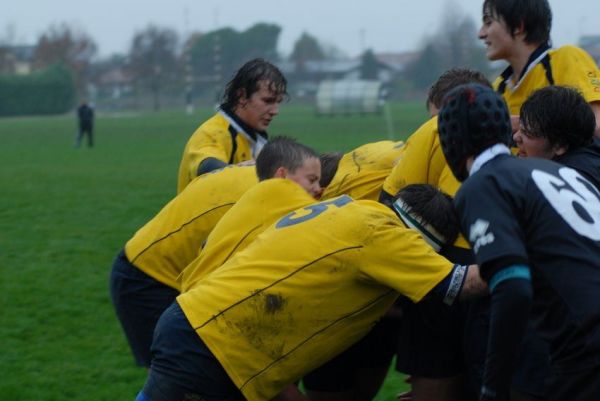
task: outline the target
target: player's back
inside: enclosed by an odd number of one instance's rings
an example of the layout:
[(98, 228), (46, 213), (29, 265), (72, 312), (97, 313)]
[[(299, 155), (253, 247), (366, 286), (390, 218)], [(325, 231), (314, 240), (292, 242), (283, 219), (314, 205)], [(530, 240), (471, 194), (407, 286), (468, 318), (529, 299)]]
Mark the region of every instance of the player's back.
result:
[[(532, 284), (534, 291), (532, 315), (541, 334), (550, 342), (552, 359), (556, 364), (573, 367), (592, 361), (600, 362), (600, 251), (600, 192), (574, 170), (550, 161), (538, 159), (518, 159), (507, 155), (497, 157), (487, 163), (464, 183), (456, 198), (457, 206), (469, 216), (463, 219), (463, 228), (469, 230), (471, 242), (484, 276), (494, 274), (485, 268), (501, 258), (528, 264), (532, 267)], [(480, 196), (474, 196), (475, 190)]]
[(245, 193), (227, 213), (222, 218), (214, 228), (208, 237), (200, 255), (189, 264), (183, 271), (179, 279), (181, 283), (181, 291), (184, 292), (193, 287), (196, 282), (225, 263), (232, 255), (244, 249), (258, 235), (283, 215), (312, 203), (317, 202), (300, 185), (288, 179), (273, 178), (259, 183)]
[(177, 277), (181, 272), (199, 253), (203, 242), (220, 219), (242, 195), (247, 190), (258, 182), (254, 166), (238, 167), (232, 166), (206, 174), (195, 179), (178, 195), (171, 201), (151, 220), (136, 232), (126, 245), (125, 250), (128, 260), (138, 268), (159, 281), (174, 288), (178, 288)]

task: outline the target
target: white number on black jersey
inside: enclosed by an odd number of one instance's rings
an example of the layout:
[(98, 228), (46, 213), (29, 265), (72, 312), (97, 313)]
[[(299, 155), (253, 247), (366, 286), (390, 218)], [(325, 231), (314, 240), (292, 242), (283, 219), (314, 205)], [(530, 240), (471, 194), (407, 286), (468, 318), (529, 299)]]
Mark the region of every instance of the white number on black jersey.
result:
[(552, 206), (565, 221), (579, 234), (595, 241), (600, 241), (600, 195), (596, 189), (578, 173), (574, 170), (569, 168), (564, 167), (559, 170), (560, 178), (556, 176), (540, 170), (534, 170), (531, 176), (538, 187)]

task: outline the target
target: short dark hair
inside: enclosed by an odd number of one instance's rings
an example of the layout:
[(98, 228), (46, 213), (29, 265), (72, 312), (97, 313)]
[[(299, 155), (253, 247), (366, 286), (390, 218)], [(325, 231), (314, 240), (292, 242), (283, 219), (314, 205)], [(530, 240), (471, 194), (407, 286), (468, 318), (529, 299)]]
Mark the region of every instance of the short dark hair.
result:
[(514, 32), (522, 23), (526, 33), (525, 42), (532, 44), (538, 44), (549, 43), (552, 20), (552, 14), (550, 6), (547, 0), (485, 0), (483, 4), (483, 15), (487, 14), (494, 17), (502, 17), (506, 24), (510, 34), (514, 37)]
[(273, 93), (287, 97), (287, 80), (277, 67), (264, 59), (257, 58), (247, 62), (240, 68), (232, 79), (227, 84), (222, 99), (222, 103), (221, 107), (230, 110), (236, 107), (242, 95), (247, 98), (259, 90), (259, 83), (263, 81), (267, 83), (269, 88)]
[(328, 152), (320, 155), (321, 169), (321, 176), (319, 184), (323, 188), (327, 187), (333, 179), (337, 171), (340, 161), (343, 156), (343, 153), (337, 152)]
[(288, 137), (280, 136), (272, 139), (266, 144), (260, 152), (256, 160), (256, 167), (257, 175), (260, 181), (273, 178), (278, 168), (284, 167), (291, 172), (302, 166), (306, 159), (311, 158), (319, 158), (318, 153), (309, 147), (299, 143), (294, 139)]
[(430, 88), (428, 94), (427, 102), (426, 106), (429, 107), (429, 104), (433, 104), (438, 110), (442, 108), (444, 96), (451, 90), (459, 85), (471, 83), (477, 83), (492, 88), (492, 87), (488, 79), (479, 71), (467, 68), (453, 68), (442, 73), (435, 83)]
[(443, 238), (444, 243), (442, 245), (454, 243), (459, 233), (459, 222), (457, 214), (453, 205), (453, 198), (440, 190), (428, 184), (412, 184), (403, 188), (396, 194), (392, 208), (398, 213), (393, 207), (399, 198), (403, 202), (405, 211), (415, 218), (422, 225), (429, 225), (435, 229)]
[(546, 138), (551, 146), (565, 147), (570, 150), (589, 144), (592, 140), (596, 126), (595, 115), (591, 107), (577, 89), (573, 88), (557, 86), (548, 86), (534, 92), (523, 104), (520, 111), (520, 119), (522, 128), (528, 135)]

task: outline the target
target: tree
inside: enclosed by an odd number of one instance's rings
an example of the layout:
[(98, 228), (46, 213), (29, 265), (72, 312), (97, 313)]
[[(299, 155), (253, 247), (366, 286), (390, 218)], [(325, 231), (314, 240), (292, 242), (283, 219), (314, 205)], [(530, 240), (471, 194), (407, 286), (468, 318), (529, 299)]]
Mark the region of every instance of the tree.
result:
[(179, 66), (177, 53), (178, 37), (174, 30), (167, 28), (160, 28), (151, 24), (145, 29), (135, 34), (131, 44), (129, 55), (130, 68), (137, 86), (143, 90), (148, 90), (152, 93), (154, 108), (156, 110), (160, 109), (160, 94), (166, 85), (174, 81), (178, 75)]
[(377, 80), (379, 75), (379, 70), (381, 66), (379, 62), (376, 58), (371, 48), (363, 53), (361, 57), (360, 72), (360, 78), (367, 80)]
[(418, 89), (427, 89), (438, 77), (443, 71), (455, 67), (467, 67), (479, 70), (485, 74), (490, 72), (489, 64), (485, 56), (485, 52), (477, 38), (477, 27), (473, 20), (463, 12), (459, 6), (453, 2), (448, 2), (444, 8), (442, 22), (436, 33), (431, 37), (425, 39), (420, 56), (406, 68), (406, 77), (413, 82)]
[(295, 42), (290, 58), (293, 61), (299, 66), (310, 60), (322, 60), (326, 57), (324, 51), (316, 38), (305, 32), (303, 32), (299, 39)]
[(259, 23), (240, 33), (232, 28), (224, 28), (201, 35), (191, 46), (190, 53), (193, 73), (201, 82), (211, 82), (221, 86), (223, 82), (233, 76), (239, 67), (252, 58), (261, 57), (272, 61), (278, 58), (276, 48), (281, 28), (276, 25)]
[(86, 33), (82, 31), (69, 26), (65, 23), (50, 26), (47, 31), (40, 36), (37, 43), (34, 58), (34, 68), (38, 69), (42, 68), (46, 68), (57, 63), (61, 63), (67, 66), (72, 72), (77, 90), (81, 96), (85, 93), (86, 84), (88, 83), (90, 66), (97, 51), (97, 46), (93, 39)]

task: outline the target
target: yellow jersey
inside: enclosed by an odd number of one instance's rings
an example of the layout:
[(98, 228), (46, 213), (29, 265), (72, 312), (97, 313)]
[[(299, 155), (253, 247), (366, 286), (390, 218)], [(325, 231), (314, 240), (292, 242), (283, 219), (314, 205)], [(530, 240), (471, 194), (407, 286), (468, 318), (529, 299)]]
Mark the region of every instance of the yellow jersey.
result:
[(246, 127), (239, 120), (223, 110), (219, 110), (215, 115), (197, 128), (188, 141), (185, 147), (179, 169), (177, 190), (179, 194), (198, 174), (198, 168), (203, 160), (210, 157), (215, 158), (229, 164), (234, 164), (255, 158), (267, 141), (266, 133), (257, 133)]
[(242, 250), (267, 228), (282, 216), (292, 211), (316, 202), (302, 187), (292, 180), (286, 179), (273, 178), (259, 183), (247, 191), (221, 219), (209, 235), (199, 256), (195, 259), (184, 269), (179, 278), (182, 293), (188, 290), (199, 280), (225, 263), (233, 254)]
[[(394, 197), (405, 186), (413, 184), (429, 184), (454, 197), (460, 186), (460, 182), (456, 179), (446, 162), (439, 140), (437, 115), (426, 122), (409, 137), (404, 146), (403, 151), (397, 163), (383, 183), (383, 190)], [(460, 234), (454, 245), (460, 248), (469, 249), (468, 241)]]
[(555, 49), (543, 49), (525, 70), (525, 75), (514, 85), (512, 81), (512, 75), (510, 67), (494, 82), (494, 88), (501, 93), (507, 103), (511, 114), (519, 116), (521, 106), (534, 91), (552, 84), (577, 88), (581, 93), (588, 103), (600, 101), (600, 70), (595, 62), (587, 52), (575, 46), (568, 45)]
[(404, 142), (380, 141), (363, 145), (344, 155), (339, 162), (338, 168), (331, 182), (324, 190), (322, 198), (327, 199), (346, 194), (357, 200), (362, 199), (378, 200), (384, 180), (389, 174), (399, 158), (403, 148)]
[(435, 252), (416, 232), (406, 228), (396, 215), (387, 207), (377, 202), (366, 200), (355, 201), (345, 195), (324, 202), (313, 204), (284, 216), (258, 236), (246, 249), (237, 253), (222, 266), (198, 281), (177, 299), (191, 325), (221, 364), (232, 380), (249, 401), (270, 400), (283, 388), (335, 356), (364, 336), (381, 316), (385, 314), (400, 292), (417, 303), (451, 272), (453, 265)]
[(198, 177), (162, 209), (159, 213), (140, 229), (135, 234), (126, 244), (125, 253), (129, 261), (136, 267), (160, 282), (175, 289), (179, 289), (177, 278), (181, 272), (199, 253), (204, 241), (220, 219), (247, 190), (258, 182), (254, 166), (239, 167), (231, 166)]

